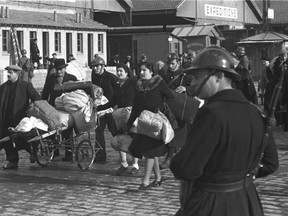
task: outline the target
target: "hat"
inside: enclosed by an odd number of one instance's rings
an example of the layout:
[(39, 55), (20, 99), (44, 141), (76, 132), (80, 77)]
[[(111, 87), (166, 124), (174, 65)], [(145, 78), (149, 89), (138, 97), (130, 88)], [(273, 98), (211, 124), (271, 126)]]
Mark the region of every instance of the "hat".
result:
[(178, 62), (179, 58), (179, 57), (177, 53), (169, 53), (167, 56), (166, 62), (170, 62), (174, 60), (175, 58)]
[(263, 56), (262, 55), (261, 60), (266, 61), (270, 61), (269, 57), (267, 56)]
[(17, 65), (12, 65), (8, 66), (4, 69), (7, 70), (13, 70), (14, 72), (18, 72), (22, 71), (22, 68)]
[(58, 70), (62, 70), (60, 69), (64, 68), (68, 66), (68, 64), (66, 64), (64, 59), (56, 59), (54, 65), (55, 69)]
[(245, 48), (241, 46), (240, 46), (235, 50), (238, 52), (245, 52)]

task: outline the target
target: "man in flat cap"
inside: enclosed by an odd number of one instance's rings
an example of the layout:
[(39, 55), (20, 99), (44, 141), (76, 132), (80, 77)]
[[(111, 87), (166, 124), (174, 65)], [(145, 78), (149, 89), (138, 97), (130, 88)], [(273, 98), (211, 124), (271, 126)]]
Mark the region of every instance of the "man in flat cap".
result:
[[(170, 169), (176, 178), (182, 180), (181, 187), (182, 194), (181, 211), (177, 215), (226, 216), (230, 215), (237, 216), (252, 215), (250, 216), (263, 216), (263, 209), (256, 188), (253, 182), (255, 177), (267, 176), (277, 170), (279, 164), (276, 146), (273, 136), (269, 133), (268, 144), (262, 146), (265, 129), (264, 119), (259, 110), (246, 99), (242, 92), (232, 88), (233, 82), (242, 78), (235, 70), (233, 58), (229, 52), (222, 47), (212, 46), (204, 49), (196, 56), (191, 67), (186, 69), (186, 73), (192, 76), (191, 86), (198, 97), (205, 100), (205, 104), (198, 110), (194, 121), (188, 131), (188, 135), (184, 146), (171, 160)], [(262, 166), (256, 171), (257, 166), (260, 161)], [(261, 161), (262, 151), (264, 156)]]
[[(28, 107), (30, 101), (42, 100), (41, 98), (31, 83), (20, 79), (19, 78), (22, 68), (17, 65), (12, 65), (6, 67), (8, 80), (0, 86), (0, 139), (10, 135), (8, 128), (13, 127), (15, 128), (24, 117)], [(30, 147), (28, 143), (24, 139), (20, 137), (15, 139), (16, 146), (14, 146), (11, 140), (1, 143), (0, 149), (5, 148), (6, 155), (8, 162), (7, 164), (3, 166), (3, 169), (17, 169), (19, 160), (18, 150), (23, 149), (30, 153)], [(32, 156), (29, 162), (34, 162)]]

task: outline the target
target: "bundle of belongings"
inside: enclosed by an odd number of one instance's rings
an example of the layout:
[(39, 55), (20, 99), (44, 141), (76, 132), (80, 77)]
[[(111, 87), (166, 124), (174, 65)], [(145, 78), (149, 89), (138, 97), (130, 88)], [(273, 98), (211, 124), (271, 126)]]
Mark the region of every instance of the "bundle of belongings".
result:
[(56, 91), (60, 91), (62, 92), (61, 96), (57, 97), (55, 101), (55, 107), (51, 106), (46, 100), (35, 101), (30, 108), (28, 112), (28, 117), (33, 116), (38, 118), (48, 125), (48, 129), (51, 130), (61, 129), (63, 127), (68, 127), (66, 128), (74, 127), (77, 134), (86, 131), (91, 131), (96, 128), (97, 118), (96, 111), (95, 107), (97, 107), (96, 101), (100, 100), (103, 96), (103, 92), (102, 88), (92, 84), (91, 82), (75, 82), (71, 83), (66, 83), (57, 88), (53, 89)]
[(56, 108), (52, 106), (45, 100), (40, 100), (33, 103), (32, 103), (28, 110), (27, 117), (35, 117), (42, 120), (44, 123), (48, 125), (48, 130), (50, 131), (62, 128), (63, 127), (69, 127), (73, 126), (74, 122), (73, 118), (69, 113), (65, 112), (55, 109)]
[[(131, 128), (129, 132), (142, 134), (147, 136), (161, 140), (162, 139), (165, 144), (169, 143), (174, 137), (174, 131), (169, 121), (165, 115), (161, 112), (159, 111), (156, 113), (147, 110), (143, 110), (138, 118), (137, 118), (133, 124), (132, 128)], [(120, 108), (115, 110), (112, 114), (114, 120), (117, 128), (118, 130), (123, 129), (124, 129), (129, 118), (131, 113), (132, 108), (130, 107), (123, 107), (125, 108)]]

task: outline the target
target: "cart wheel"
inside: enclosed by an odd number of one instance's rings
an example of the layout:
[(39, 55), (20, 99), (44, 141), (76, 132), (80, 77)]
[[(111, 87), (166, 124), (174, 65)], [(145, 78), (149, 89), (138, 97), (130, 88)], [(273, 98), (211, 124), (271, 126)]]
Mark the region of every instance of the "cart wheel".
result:
[(89, 140), (82, 140), (78, 145), (76, 149), (76, 160), (77, 164), (80, 169), (85, 170), (89, 169), (89, 168), (93, 163), (95, 156), (94, 148)]
[(54, 155), (54, 151), (50, 149), (49, 144), (52, 141), (46, 140), (41, 140), (43, 141), (38, 141), (35, 143), (34, 150), (34, 154), (36, 161), (40, 166), (44, 167), (48, 166), (48, 163), (52, 160)]

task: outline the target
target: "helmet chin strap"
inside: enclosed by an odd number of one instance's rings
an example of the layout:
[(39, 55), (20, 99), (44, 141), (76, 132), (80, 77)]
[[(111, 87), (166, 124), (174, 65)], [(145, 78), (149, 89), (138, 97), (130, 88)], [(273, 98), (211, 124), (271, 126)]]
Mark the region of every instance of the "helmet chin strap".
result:
[(198, 97), (200, 93), (204, 86), (211, 76), (215, 75), (216, 74), (216, 70), (212, 70), (214, 71), (212, 72), (206, 77), (205, 78), (200, 85), (196, 92), (196, 96)]

